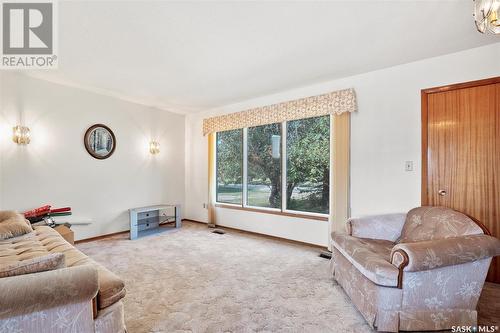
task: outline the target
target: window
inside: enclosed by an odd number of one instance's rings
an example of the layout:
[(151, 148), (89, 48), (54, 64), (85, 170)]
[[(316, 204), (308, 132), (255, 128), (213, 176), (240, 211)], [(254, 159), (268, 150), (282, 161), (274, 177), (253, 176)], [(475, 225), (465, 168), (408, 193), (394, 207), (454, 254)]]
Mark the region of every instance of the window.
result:
[(216, 144), (216, 202), (236, 204), (242, 204), (243, 182), (242, 184), (243, 174), (243, 163), (242, 154), (243, 140), (242, 129), (220, 132), (217, 133)]
[(266, 125), (248, 128), (247, 135), (247, 206), (277, 208), (281, 208), (281, 124), (275, 124)]
[(216, 202), (235, 204), (247, 207), (260, 207), (275, 210), (325, 214), (329, 214), (330, 150), (330, 116), (317, 117), (291, 121), (222, 132), (217, 132), (216, 143)]
[(287, 158), (286, 163), (287, 168), (286, 179), (287, 209), (292, 210), (327, 214), (329, 211), (329, 187), (330, 141), (330, 120), (329, 116), (320, 117), (291, 121), (287, 122), (286, 154)]

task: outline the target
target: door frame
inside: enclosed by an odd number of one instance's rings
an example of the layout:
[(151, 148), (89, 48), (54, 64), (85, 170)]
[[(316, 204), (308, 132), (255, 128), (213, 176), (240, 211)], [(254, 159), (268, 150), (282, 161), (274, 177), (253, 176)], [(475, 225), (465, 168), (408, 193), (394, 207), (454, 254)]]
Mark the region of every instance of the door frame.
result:
[(422, 157), (421, 193), (421, 205), (423, 206), (428, 205), (428, 188), (427, 184), (428, 178), (428, 94), (443, 92), (467, 88), (500, 83), (500, 76), (496, 77), (448, 85), (423, 89), (421, 91), (421, 139), (422, 143), (421, 150)]

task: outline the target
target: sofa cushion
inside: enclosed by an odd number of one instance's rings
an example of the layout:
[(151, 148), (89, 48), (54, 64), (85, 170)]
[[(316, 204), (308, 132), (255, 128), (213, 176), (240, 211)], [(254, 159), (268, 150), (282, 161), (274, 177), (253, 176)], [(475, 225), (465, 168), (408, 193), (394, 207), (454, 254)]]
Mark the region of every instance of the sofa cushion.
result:
[(38, 234), (39, 239), (44, 243), (49, 252), (59, 252), (65, 254), (67, 267), (83, 265), (91, 265), (98, 269), (99, 290), (98, 295), (98, 305), (100, 309), (104, 308), (111, 305), (124, 297), (126, 292), (123, 280), (103, 266), (99, 264), (65, 241), (56, 231), (49, 227), (45, 226), (39, 226), (34, 228)]
[(0, 240), (2, 240), (22, 235), (30, 232), (33, 230), (30, 224), (24, 217), (24, 216), (13, 211), (0, 211)]
[(409, 211), (402, 231), (400, 243), (442, 239), (468, 235), (483, 234), (483, 230), (470, 218), (466, 215), (446, 207), (436, 206), (425, 206), (412, 209)]
[(391, 251), (395, 243), (385, 240), (359, 238), (350, 236), (346, 234), (333, 232), (332, 235), (332, 242), (335, 248), (357, 269), (367, 278), (378, 285), (393, 287), (397, 287), (399, 271), (395, 266), (390, 263), (390, 257)]
[(125, 290), (123, 281), (113, 273), (101, 265), (94, 261), (64, 240), (58, 232), (47, 226), (35, 226), (33, 232), (17, 237), (4, 240), (0, 240), (0, 259), (13, 261), (20, 260), (25, 260), (53, 253), (60, 253), (64, 254), (66, 265), (68, 267), (83, 265), (91, 265), (97, 269), (99, 282), (98, 305), (100, 309), (111, 305), (125, 296)]
[(0, 257), (0, 278), (25, 274), (40, 272), (56, 269), (63, 268), (65, 267), (65, 256), (60, 253), (53, 253), (45, 255), (36, 257), (24, 260), (2, 260), (2, 257)]

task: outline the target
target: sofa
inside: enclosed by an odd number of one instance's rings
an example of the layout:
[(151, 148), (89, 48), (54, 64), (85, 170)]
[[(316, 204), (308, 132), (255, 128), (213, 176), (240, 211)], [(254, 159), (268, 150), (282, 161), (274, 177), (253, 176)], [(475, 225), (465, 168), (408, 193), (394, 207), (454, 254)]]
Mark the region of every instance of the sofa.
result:
[(486, 230), (466, 215), (445, 207), (418, 207), (406, 213), (370, 216), (349, 219), (346, 224), (346, 232), (332, 232), (331, 237), (332, 252), (331, 267), (333, 276), (371, 327), (381, 332), (449, 330), (454, 326), (477, 326), (477, 304), (488, 270), (492, 257), (500, 255), (500, 240), (486, 234)]
[(11, 211), (0, 211), (0, 332), (88, 332), (109, 333), (126, 332), (122, 299), (125, 295), (124, 282), (116, 275), (91, 259), (64, 240), (58, 232), (47, 226), (37, 226), (32, 228), (28, 221), (21, 215)]

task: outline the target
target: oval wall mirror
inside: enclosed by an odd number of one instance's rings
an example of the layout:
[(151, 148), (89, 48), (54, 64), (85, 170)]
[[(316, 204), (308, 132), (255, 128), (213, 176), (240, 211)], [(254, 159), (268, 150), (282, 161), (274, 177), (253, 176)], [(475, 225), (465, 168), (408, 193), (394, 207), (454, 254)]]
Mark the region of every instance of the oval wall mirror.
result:
[(102, 124), (96, 124), (87, 129), (85, 134), (84, 139), (85, 148), (91, 156), (97, 159), (105, 159), (111, 156), (114, 152), (116, 145), (116, 140), (114, 134), (110, 128)]

